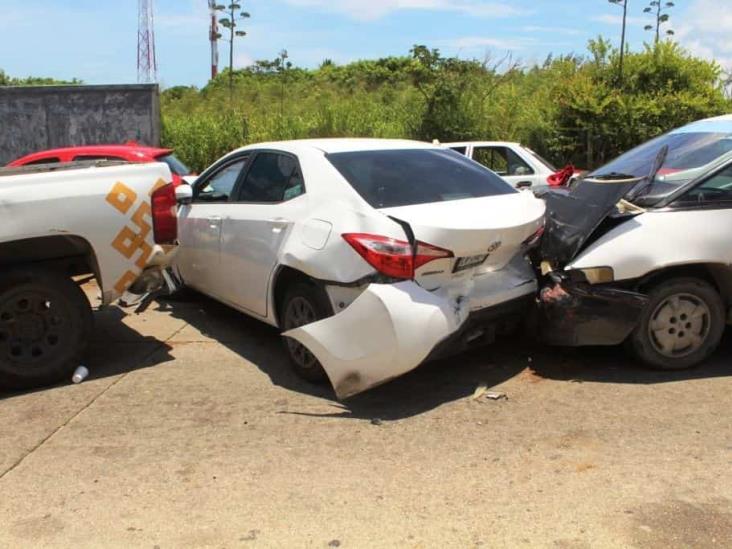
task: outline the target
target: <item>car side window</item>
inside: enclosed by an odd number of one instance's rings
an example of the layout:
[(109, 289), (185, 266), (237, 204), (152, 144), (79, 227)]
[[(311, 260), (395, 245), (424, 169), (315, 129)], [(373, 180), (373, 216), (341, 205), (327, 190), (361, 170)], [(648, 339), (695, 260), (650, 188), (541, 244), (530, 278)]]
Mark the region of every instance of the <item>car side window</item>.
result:
[(237, 181), (248, 160), (248, 157), (244, 157), (227, 164), (220, 168), (214, 173), (203, 181), (197, 184), (194, 193), (194, 201), (199, 202), (228, 202)]
[(451, 150), (455, 151), (463, 155), (466, 155), (467, 151), (467, 147), (463, 146), (458, 146), (456, 147), (451, 147)]
[(676, 200), (677, 204), (690, 205), (700, 205), (724, 202), (732, 202), (732, 165), (724, 169), (701, 184), (692, 189)]
[(257, 155), (238, 193), (235, 201), (242, 202), (267, 203), (276, 203), (289, 200), (305, 193), (304, 181), (295, 157), (283, 154), (266, 152)]
[(475, 147), (473, 155), (474, 160), (487, 167), (499, 175), (504, 176), (513, 176), (532, 175), (534, 171), (522, 158), (511, 149), (504, 147)]

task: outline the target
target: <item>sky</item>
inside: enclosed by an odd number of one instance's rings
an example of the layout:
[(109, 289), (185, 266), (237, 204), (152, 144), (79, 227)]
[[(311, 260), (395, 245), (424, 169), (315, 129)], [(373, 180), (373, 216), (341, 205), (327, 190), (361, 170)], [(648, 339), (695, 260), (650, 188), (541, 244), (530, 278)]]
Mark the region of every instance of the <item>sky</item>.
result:
[[(339, 63), (362, 59), (406, 54), (415, 43), (438, 48), (446, 55), (498, 60), (510, 53), (513, 59), (528, 64), (543, 61), (549, 53), (585, 53), (588, 40), (600, 34), (619, 43), (621, 9), (605, 0), (242, 0), (243, 8), (252, 15), (243, 28), (249, 34), (235, 43), (235, 67), (244, 67), (259, 59), (273, 59), (283, 49), (287, 49), (294, 65), (314, 67), (327, 58)], [(136, 82), (137, 8), (136, 0), (0, 0), (0, 69), (13, 76), (44, 76), (65, 79), (78, 78), (89, 84), (132, 83)], [(165, 87), (177, 85), (206, 85), (210, 70), (207, 0), (154, 0), (156, 41), (160, 83)], [(732, 69), (732, 0), (677, 0), (670, 17), (679, 42), (694, 53), (718, 61), (724, 68)], [(629, 0), (628, 41), (632, 49), (638, 49), (653, 36), (642, 29), (649, 18), (642, 12), (649, 0)], [(228, 64), (228, 43), (221, 42), (221, 64)]]

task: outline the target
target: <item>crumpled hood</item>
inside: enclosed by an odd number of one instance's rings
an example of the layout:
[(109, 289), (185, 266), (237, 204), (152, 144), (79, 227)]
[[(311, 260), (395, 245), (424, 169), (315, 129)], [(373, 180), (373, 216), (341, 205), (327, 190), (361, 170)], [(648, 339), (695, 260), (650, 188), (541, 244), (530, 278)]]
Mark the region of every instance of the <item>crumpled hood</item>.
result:
[(550, 190), (540, 196), (546, 203), (546, 222), (540, 250), (541, 259), (550, 262), (555, 268), (566, 265), (575, 257), (604, 220), (614, 212), (618, 203), (640, 180), (639, 178), (603, 181), (591, 179), (581, 180), (571, 191), (561, 190)]

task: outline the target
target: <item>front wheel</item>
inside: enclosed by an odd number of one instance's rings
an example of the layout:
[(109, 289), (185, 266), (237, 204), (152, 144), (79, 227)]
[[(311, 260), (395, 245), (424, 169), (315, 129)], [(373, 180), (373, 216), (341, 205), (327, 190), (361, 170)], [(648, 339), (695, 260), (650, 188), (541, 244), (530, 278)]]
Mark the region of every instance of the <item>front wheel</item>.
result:
[[(285, 331), (291, 330), (317, 321), (332, 316), (333, 311), (327, 296), (323, 290), (310, 283), (298, 282), (288, 289), (282, 302), (279, 315), (281, 328)], [(319, 362), (307, 348), (292, 338), (284, 338), (284, 344), (294, 371), (301, 377), (311, 382), (321, 382), (327, 380), (327, 375)]]
[(19, 269), (0, 276), (0, 385), (13, 389), (22, 389), (55, 383), (69, 376), (78, 365), (91, 333), (92, 321), (91, 307), (83, 291), (70, 278), (52, 272)]
[(678, 370), (695, 366), (710, 356), (718, 347), (726, 324), (724, 304), (717, 290), (705, 281), (693, 278), (676, 278), (664, 282), (655, 287), (649, 294), (649, 302), (642, 314), (640, 322), (630, 337), (629, 344), (636, 356), (652, 367), (667, 370)]

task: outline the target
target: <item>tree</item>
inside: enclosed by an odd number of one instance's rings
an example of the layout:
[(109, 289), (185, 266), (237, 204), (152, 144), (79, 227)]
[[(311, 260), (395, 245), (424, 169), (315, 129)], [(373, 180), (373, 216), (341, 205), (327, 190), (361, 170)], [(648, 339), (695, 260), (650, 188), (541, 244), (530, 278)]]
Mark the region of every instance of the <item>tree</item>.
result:
[(626, 26), (627, 18), (628, 0), (607, 0), (612, 4), (613, 4), (623, 7), (621, 41), (620, 50), (619, 71), (618, 80), (619, 85), (622, 85), (623, 75), (623, 68), (625, 49)]
[[(660, 0), (651, 0), (646, 8), (644, 8), (644, 13), (653, 13), (655, 18), (655, 25), (647, 25), (643, 28), (648, 31), (655, 29), (655, 43), (659, 43), (661, 26), (669, 21), (670, 17), (668, 10), (676, 5), (670, 1), (665, 2), (665, 3)], [(665, 29), (665, 35), (672, 36), (676, 33), (671, 29)]]
[[(248, 12), (243, 12), (235, 13), (242, 8), (239, 3), (233, 2), (228, 6), (220, 5), (216, 5), (214, 9), (225, 13), (229, 16), (219, 19), (220, 24), (225, 28), (229, 30), (229, 39), (223, 39), (229, 41), (229, 80), (230, 94), (233, 94), (233, 65), (234, 41), (236, 37), (245, 37), (247, 32), (236, 29), (244, 19), (251, 18)], [(222, 38), (221, 34), (217, 34), (216, 38)]]

